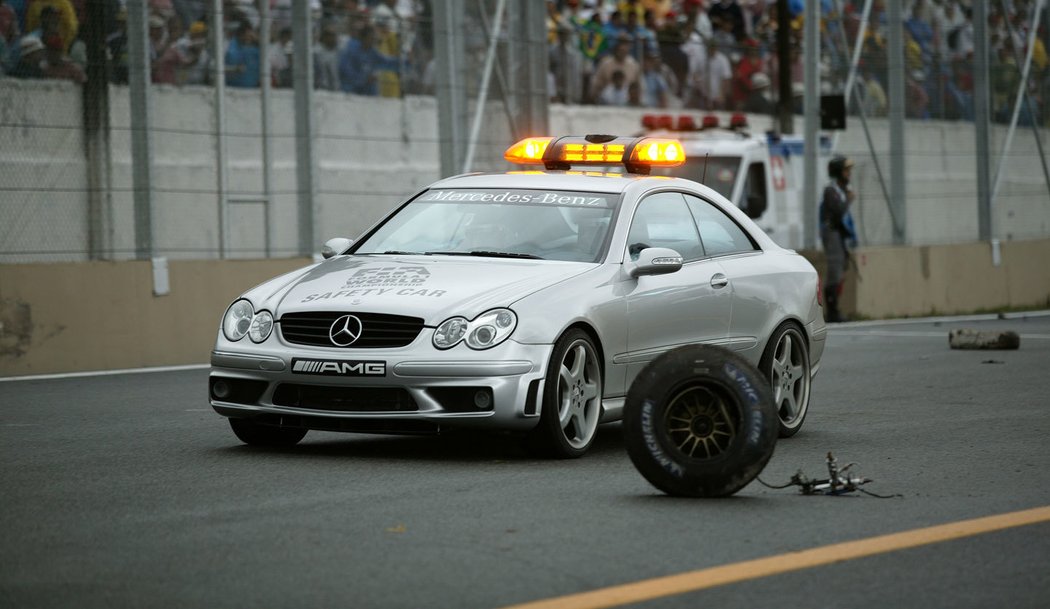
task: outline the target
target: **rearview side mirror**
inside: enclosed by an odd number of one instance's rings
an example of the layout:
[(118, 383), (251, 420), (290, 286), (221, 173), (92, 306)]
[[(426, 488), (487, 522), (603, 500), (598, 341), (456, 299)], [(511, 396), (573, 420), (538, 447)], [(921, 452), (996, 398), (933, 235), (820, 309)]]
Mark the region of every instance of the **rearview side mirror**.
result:
[(321, 250), (321, 254), (324, 259), (329, 259), (337, 255), (342, 254), (348, 250), (354, 242), (352, 239), (342, 237), (338, 237), (327, 240)]
[(657, 247), (644, 249), (640, 252), (637, 261), (628, 263), (628, 272), (632, 278), (636, 278), (647, 275), (657, 275), (673, 273), (681, 269), (683, 262), (682, 256), (673, 249)]

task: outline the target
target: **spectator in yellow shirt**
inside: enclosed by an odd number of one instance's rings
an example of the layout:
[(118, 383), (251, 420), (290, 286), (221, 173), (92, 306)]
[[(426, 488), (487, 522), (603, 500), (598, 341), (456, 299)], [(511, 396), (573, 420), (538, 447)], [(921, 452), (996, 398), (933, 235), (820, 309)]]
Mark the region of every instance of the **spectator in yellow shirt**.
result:
[(57, 13), (59, 22), (59, 34), (61, 38), (64, 51), (68, 51), (77, 34), (79, 25), (75, 9), (70, 0), (30, 0), (26, 14), (26, 31), (31, 32), (37, 30), (40, 26), (40, 16), (45, 7), (50, 7)]

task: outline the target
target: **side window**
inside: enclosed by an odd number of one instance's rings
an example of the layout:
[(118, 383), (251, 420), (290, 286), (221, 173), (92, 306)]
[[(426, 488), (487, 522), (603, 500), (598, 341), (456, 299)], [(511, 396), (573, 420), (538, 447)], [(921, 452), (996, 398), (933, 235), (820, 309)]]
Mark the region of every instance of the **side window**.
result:
[(758, 162), (750, 164), (748, 171), (744, 191), (744, 212), (752, 219), (759, 218), (765, 211), (767, 206), (766, 178), (764, 166)]
[(752, 251), (758, 249), (749, 236), (728, 216), (722, 211), (710, 203), (692, 195), (684, 195), (698, 228), (706, 255), (712, 256), (745, 251)]
[(687, 261), (695, 260), (703, 257), (703, 250), (696, 227), (682, 194), (667, 192), (652, 195), (641, 201), (635, 213), (628, 236), (628, 247), (631, 259), (636, 261), (641, 250), (650, 247), (662, 247), (674, 249)]

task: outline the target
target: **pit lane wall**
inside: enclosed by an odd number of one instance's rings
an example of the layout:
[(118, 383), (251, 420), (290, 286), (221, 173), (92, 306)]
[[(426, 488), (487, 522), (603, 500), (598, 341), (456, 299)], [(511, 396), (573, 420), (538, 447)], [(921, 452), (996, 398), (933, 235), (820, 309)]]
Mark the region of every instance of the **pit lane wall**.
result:
[(154, 296), (153, 265), (147, 261), (96, 262), (0, 265), (0, 377), (52, 373), (207, 363), (222, 316), (229, 304), (243, 291), (274, 276), (310, 264), (309, 258), (288, 259), (171, 261), (168, 266), (170, 294)]
[[(169, 261), (170, 294), (155, 297), (152, 263), (141, 261), (0, 265), (0, 377), (67, 372), (206, 363), (224, 310), (244, 290), (275, 275), (306, 265), (310, 259)], [(1050, 259), (1050, 240), (1003, 242), (1000, 265), (994, 265), (991, 246), (986, 243), (921, 247), (866, 247), (855, 252), (857, 266), (848, 275), (843, 307), (848, 314), (865, 318), (877, 318), (975, 312), (1012, 308), (1050, 307), (1050, 275), (1045, 262)], [(817, 268), (824, 268), (820, 252), (807, 253)]]

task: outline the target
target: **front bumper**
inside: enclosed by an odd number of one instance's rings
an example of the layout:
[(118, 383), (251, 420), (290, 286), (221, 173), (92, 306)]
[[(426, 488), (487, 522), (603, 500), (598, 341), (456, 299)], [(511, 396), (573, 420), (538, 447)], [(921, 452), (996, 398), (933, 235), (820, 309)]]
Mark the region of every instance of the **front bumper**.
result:
[(825, 322), (821, 317), (806, 325), (806, 329), (810, 339), (811, 376), (815, 376), (819, 370), (822, 357), (825, 349), (827, 334), (827, 327)]
[[(553, 345), (523, 345), (510, 340), (488, 351), (473, 351), (463, 345), (441, 352), (422, 339), (400, 349), (344, 349), (314, 348), (285, 344), (223, 343), (222, 338), (211, 356), (209, 392), (211, 406), (222, 416), (257, 419), (260, 423), (327, 430), (389, 433), (435, 433), (446, 427), (479, 427), (510, 430), (529, 430), (538, 422), (543, 380)], [(295, 361), (343, 362), (351, 375), (326, 374), (306, 371), (318, 367)], [(383, 375), (359, 376), (360, 362), (382, 363)]]

